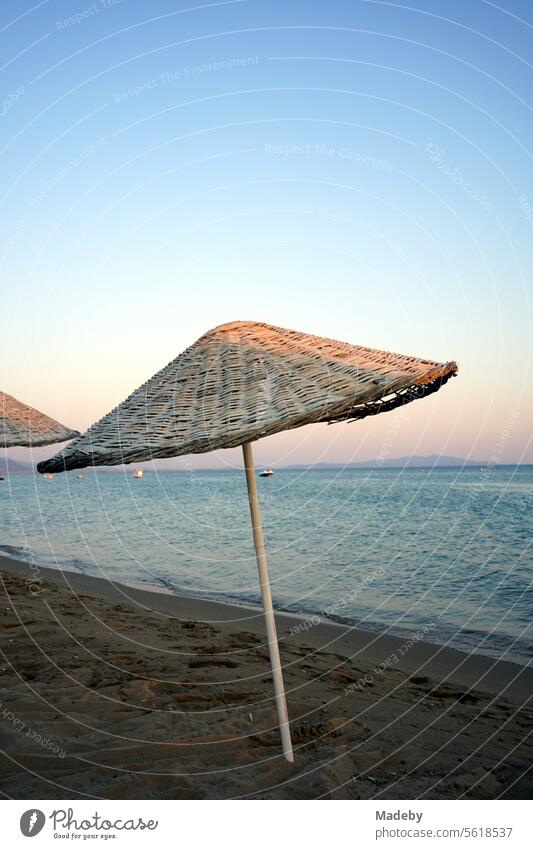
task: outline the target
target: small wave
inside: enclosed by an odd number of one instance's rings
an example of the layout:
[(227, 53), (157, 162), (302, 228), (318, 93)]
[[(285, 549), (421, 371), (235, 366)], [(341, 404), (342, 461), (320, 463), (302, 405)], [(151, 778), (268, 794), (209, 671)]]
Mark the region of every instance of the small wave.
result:
[(5, 554), (5, 555), (28, 563), (31, 559), (31, 554), (26, 548), (4, 544), (0, 544), (0, 553)]

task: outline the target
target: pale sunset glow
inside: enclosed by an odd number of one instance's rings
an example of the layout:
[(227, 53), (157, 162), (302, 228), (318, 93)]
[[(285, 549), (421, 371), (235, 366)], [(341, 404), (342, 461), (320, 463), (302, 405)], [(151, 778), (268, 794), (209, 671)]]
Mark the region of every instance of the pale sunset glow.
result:
[[(260, 448), (264, 463), (362, 460), (376, 457), (393, 430), (391, 455), (438, 454), (486, 459), (492, 455), (510, 416), (514, 422), (499, 456), (503, 463), (532, 462), (528, 422), (531, 406), (531, 218), (529, 207), (531, 114), (522, 100), (524, 29), (494, 6), (485, 4), (484, 33), (467, 23), (474, 12), (454, 2), (445, 10), (466, 15), (460, 43), (449, 49), (447, 24), (428, 13), (396, 14), (384, 26), (381, 5), (372, 3), (337, 3), (325, 19), (319, 4), (223, 4), (166, 18), (164, 4), (153, 6), (153, 21), (140, 27), (137, 4), (110, 5), (73, 23), (71, 4), (60, 2), (51, 14), (43, 5), (12, 29), (9, 53), (15, 57), (4, 72), (4, 91), (14, 93), (4, 123), (1, 266), (4, 279), (1, 384), (5, 391), (82, 431), (210, 328), (231, 320), (255, 320), (381, 349), (459, 363), (460, 375), (440, 394), (406, 411), (356, 425), (315, 426), (270, 438)], [(232, 454), (190, 459), (198, 467), (232, 465)], [(515, 53), (498, 46), (502, 28), (514, 43)], [(18, 60), (15, 54), (46, 31), (48, 35)], [(496, 59), (502, 71), (497, 78), (491, 72)]]

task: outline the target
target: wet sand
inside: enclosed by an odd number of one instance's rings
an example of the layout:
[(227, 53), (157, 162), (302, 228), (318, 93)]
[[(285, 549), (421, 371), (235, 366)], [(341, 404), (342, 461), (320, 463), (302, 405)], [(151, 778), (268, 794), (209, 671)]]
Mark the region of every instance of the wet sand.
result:
[(7, 798), (42, 799), (110, 798), (212, 799), (216, 798), (351, 799), (529, 798), (531, 793), (533, 671), (517, 665), (421, 642), (370, 633), (314, 619), (276, 613), (295, 755), (294, 765), (281, 756), (261, 611), (135, 588), (92, 577), (31, 566), (7, 557), (0, 557), (1, 592), (0, 629), (3, 656), (0, 669), (0, 790)]

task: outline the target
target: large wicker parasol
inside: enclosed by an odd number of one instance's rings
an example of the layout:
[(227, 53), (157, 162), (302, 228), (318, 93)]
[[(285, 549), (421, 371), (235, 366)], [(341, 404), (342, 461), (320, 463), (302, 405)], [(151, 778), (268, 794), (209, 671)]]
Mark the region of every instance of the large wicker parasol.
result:
[(208, 332), (65, 449), (37, 466), (39, 472), (57, 472), (92, 465), (113, 465), (233, 447), (242, 445), (243, 449), (253, 531), (262, 592), (277, 707), (284, 754), (292, 762), (292, 748), (266, 560), (251, 443), (261, 437), (311, 423), (349, 421), (386, 411), (437, 391), (458, 370), (454, 361), (444, 364), (343, 343), (261, 323), (233, 321)]
[(13, 447), (18, 446), (29, 447), (44, 446), (69, 440), (79, 435), (78, 431), (71, 430), (43, 413), (19, 401), (10, 395), (0, 391), (0, 444), (4, 447)]

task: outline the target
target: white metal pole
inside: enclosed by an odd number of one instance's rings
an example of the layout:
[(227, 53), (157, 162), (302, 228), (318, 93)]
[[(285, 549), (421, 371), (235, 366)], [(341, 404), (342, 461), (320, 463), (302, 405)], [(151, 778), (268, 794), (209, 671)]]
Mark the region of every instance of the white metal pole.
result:
[(281, 666), (268, 572), (257, 487), (251, 443), (243, 443), (243, 451), (254, 542), (262, 594), (273, 681), (283, 753), (287, 761), (293, 762), (294, 758), (291, 740), (289, 722)]

